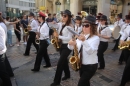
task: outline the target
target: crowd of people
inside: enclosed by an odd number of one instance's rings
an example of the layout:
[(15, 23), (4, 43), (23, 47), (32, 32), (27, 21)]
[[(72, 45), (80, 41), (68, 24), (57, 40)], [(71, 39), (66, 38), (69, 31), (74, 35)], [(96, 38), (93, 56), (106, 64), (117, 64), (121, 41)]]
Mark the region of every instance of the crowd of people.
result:
[[(70, 70), (69, 68), (68, 61), (68, 57), (75, 48), (74, 46), (77, 46), (78, 56), (80, 61), (78, 62), (79, 66), (79, 70), (80, 78), (78, 84), (78, 86), (90, 86), (90, 80), (94, 75), (97, 69), (100, 70), (104, 70), (106, 66), (105, 67), (104, 53), (107, 49), (109, 44), (109, 41), (112, 36), (111, 30), (110, 29), (108, 25), (108, 20), (107, 16), (100, 13), (96, 17), (92, 15), (84, 16), (80, 13), (75, 19), (73, 14), (68, 10), (64, 10), (66, 11), (61, 12), (61, 17), (58, 21), (56, 14), (50, 15), (52, 14), (45, 15), (45, 13), (41, 12), (40, 11), (36, 18), (36, 14), (35, 16), (33, 12), (30, 12), (28, 16), (24, 15), (23, 15), (22, 19), (16, 18), (13, 19), (13, 21), (10, 21), (10, 17), (6, 17), (5, 19), (0, 16), (0, 70), (0, 81), (3, 81), (3, 86), (12, 86), (10, 79), (10, 77), (14, 76), (13, 71), (12, 73), (11, 67), (5, 54), (7, 49), (6, 46), (6, 40), (8, 45), (11, 47), (15, 44), (12, 43), (12, 27), (14, 28), (14, 32), (16, 36), (17, 42), (16, 41), (17, 46), (20, 46), (21, 42), (21, 33), (22, 33), (20, 28), (22, 28), (23, 34), (23, 41), (26, 46), (25, 53), (22, 55), (27, 56), (31, 55), (30, 54), (30, 50), (32, 43), (36, 49), (36, 58), (34, 66), (34, 68), (30, 70), (37, 73), (40, 69), (41, 63), (42, 62), (42, 58), (43, 56), (46, 64), (43, 68), (48, 68), (52, 66), (50, 60), (47, 49), (50, 43), (50, 38), (55, 37), (59, 41), (54, 41), (58, 43), (60, 50), (59, 48), (60, 57), (57, 64), (57, 67), (53, 83), (49, 86), (60, 86), (61, 79), (62, 80), (66, 80), (70, 78), (71, 78)], [(111, 50), (115, 51), (118, 49), (118, 45), (119, 45), (123, 44), (126, 40), (129, 41), (130, 33), (130, 15), (126, 15), (125, 20), (124, 22), (121, 14), (118, 14), (116, 20), (118, 20), (114, 23), (114, 27), (118, 26), (121, 28), (120, 32), (120, 36), (115, 41), (115, 45), (113, 49)], [(125, 86), (125, 85), (130, 79), (130, 51), (127, 49), (123, 49), (121, 55), (119, 59), (119, 64), (121, 65), (124, 60), (126, 64), (123, 74), (120, 86)], [(53, 27), (57, 26), (56, 31), (55, 30), (52, 34), (52, 30), (50, 25), (54, 26)], [(69, 28), (79, 35), (76, 35), (67, 29)], [(3, 61), (2, 56), (4, 53), (5, 57)], [(36, 39), (39, 40), (39, 44), (36, 43)], [(64, 77), (62, 77), (62, 74), (64, 70)], [(76, 40), (73, 40), (74, 36), (75, 36)], [(27, 31), (24, 30), (27, 29)]]

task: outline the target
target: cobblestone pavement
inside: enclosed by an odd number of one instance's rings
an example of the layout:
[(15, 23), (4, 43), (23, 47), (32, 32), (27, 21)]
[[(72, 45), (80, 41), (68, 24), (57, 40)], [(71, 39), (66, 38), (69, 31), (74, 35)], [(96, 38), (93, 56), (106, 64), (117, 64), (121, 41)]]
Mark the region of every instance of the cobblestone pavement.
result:
[[(23, 54), (25, 50), (26, 46), (22, 44), (19, 47), (15, 45), (12, 47), (8, 47), (7, 54), (9, 60), (13, 69), (15, 76), (12, 80), (13, 86), (49, 86), (53, 81), (55, 73), (57, 62), (59, 58), (59, 53), (56, 52), (52, 45), (51, 44), (48, 48), (48, 52), (51, 60), (52, 66), (51, 68), (45, 69), (41, 66), (41, 70), (37, 73), (35, 73), (31, 72), (32, 67), (33, 68), (36, 55), (35, 52), (36, 51), (34, 47), (32, 46), (30, 54), (30, 56), (24, 57)], [(109, 47), (107, 51), (105, 52), (105, 56), (106, 66), (104, 70), (97, 70), (96, 74), (94, 76), (91, 80), (91, 86), (119, 86), (121, 79), (122, 74), (124, 69), (125, 63), (122, 65), (118, 65), (118, 59), (120, 55), (121, 51), (119, 50), (115, 52), (114, 53), (111, 49), (113, 48), (114, 44), (115, 43), (109, 43)], [(70, 68), (71, 72), (71, 78), (68, 80), (61, 83), (62, 85), (63, 86), (77, 86), (77, 85), (79, 78), (79, 73), (74, 71)], [(13, 40), (15, 43), (15, 36), (13, 36)], [(126, 86), (130, 86), (130, 82), (129, 84), (128, 82)], [(44, 64), (44, 60), (42, 64), (43, 66)]]

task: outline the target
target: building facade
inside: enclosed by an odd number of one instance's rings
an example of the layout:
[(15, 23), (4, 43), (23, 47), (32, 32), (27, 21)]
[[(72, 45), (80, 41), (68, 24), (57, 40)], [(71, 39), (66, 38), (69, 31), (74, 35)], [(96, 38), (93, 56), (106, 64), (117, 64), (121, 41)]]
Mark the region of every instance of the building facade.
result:
[(7, 16), (14, 17), (19, 17), (23, 14), (28, 14), (29, 11), (35, 11), (36, 10), (35, 5), (35, 0), (5, 0), (6, 4), (6, 12)]
[(0, 12), (2, 12), (2, 14), (5, 18), (6, 14), (6, 7), (5, 0), (0, 0)]
[(43, 6), (43, 7), (47, 8), (43, 11), (50, 13), (57, 13), (61, 11), (65, 11), (63, 10), (68, 9), (73, 13), (71, 14), (77, 15), (78, 12), (82, 11), (86, 11), (87, 13), (91, 13), (96, 15), (98, 13), (104, 13), (102, 14), (109, 16), (107, 17), (111, 16), (115, 16), (119, 13), (122, 13), (123, 15), (123, 19), (124, 17), (124, 16), (128, 14), (130, 11), (130, 0), (36, 0), (36, 8), (39, 9), (39, 7)]

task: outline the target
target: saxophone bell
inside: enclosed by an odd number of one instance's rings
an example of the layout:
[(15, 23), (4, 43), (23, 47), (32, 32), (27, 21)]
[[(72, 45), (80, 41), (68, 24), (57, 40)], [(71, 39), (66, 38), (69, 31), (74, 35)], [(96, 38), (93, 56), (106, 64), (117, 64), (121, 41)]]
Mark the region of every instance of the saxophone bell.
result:
[(40, 44), (40, 40), (38, 39), (36, 39), (35, 42), (36, 44)]

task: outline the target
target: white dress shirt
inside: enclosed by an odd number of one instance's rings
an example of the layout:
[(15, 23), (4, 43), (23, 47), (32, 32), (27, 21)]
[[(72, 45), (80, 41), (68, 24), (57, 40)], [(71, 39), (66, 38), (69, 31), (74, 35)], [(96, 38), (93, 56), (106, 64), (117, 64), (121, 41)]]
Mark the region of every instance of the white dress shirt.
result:
[(83, 32), (82, 31), (82, 27), (83, 28), (81, 24), (81, 26), (77, 26), (75, 23), (75, 29), (74, 30), (79, 33)]
[[(65, 26), (62, 31), (62, 35), (63, 36), (59, 35), (59, 37), (57, 38), (61, 39), (63, 44), (67, 44), (72, 38), (73, 34), (69, 31), (67, 31), (69, 30), (66, 28), (71, 26)], [(58, 34), (60, 34), (60, 33), (61, 29), (62, 29), (62, 25), (64, 25), (64, 23), (60, 22), (56, 24), (54, 24), (48, 23), (49, 27), (52, 27), (57, 29)], [(74, 28), (71, 27), (73, 30)]]
[[(82, 64), (85, 65), (94, 64), (98, 63), (98, 59), (97, 52), (100, 40), (98, 36), (95, 35), (89, 38), (88, 39), (89, 35), (86, 35), (85, 37), (86, 39), (83, 43), (82, 41), (78, 39), (76, 40), (78, 51), (79, 52), (82, 44), (83, 46), (83, 50), (82, 55), (83, 53), (82, 58)], [(68, 44), (68, 48), (72, 50), (74, 49), (74, 46)], [(80, 59), (80, 54), (79, 57)]]
[(119, 25), (121, 28), (123, 24), (125, 24), (121, 18), (120, 20), (115, 22), (114, 24), (114, 28), (115, 27)]
[[(39, 26), (37, 30), (37, 32), (40, 32), (40, 38), (38, 39), (43, 40), (49, 38), (49, 28), (45, 22), (41, 27)], [(41, 22), (40, 26), (42, 24)]]
[(34, 18), (30, 20), (30, 25), (32, 30), (29, 30), (35, 32), (36, 32), (38, 28), (38, 24), (36, 20)]
[(123, 24), (123, 25), (119, 33), (122, 35), (123, 35), (124, 31), (127, 27), (127, 26), (130, 24), (127, 23)]
[(120, 40), (124, 40), (127, 39), (127, 41), (130, 40), (130, 23), (124, 31), (124, 33), (121, 37)]
[[(111, 37), (111, 31), (109, 27), (106, 27), (106, 25), (101, 25), (101, 23), (99, 28), (98, 26), (98, 30), (101, 30), (99, 29), (101, 28), (105, 28), (99, 33), (103, 36), (106, 36)], [(106, 39), (102, 37), (100, 37), (100, 41), (107, 42), (110, 40), (108, 39)], [(98, 31), (98, 32), (99, 32), (100, 31)]]
[(0, 55), (4, 54), (6, 51), (7, 50), (6, 45), (6, 35), (4, 30), (0, 25)]

